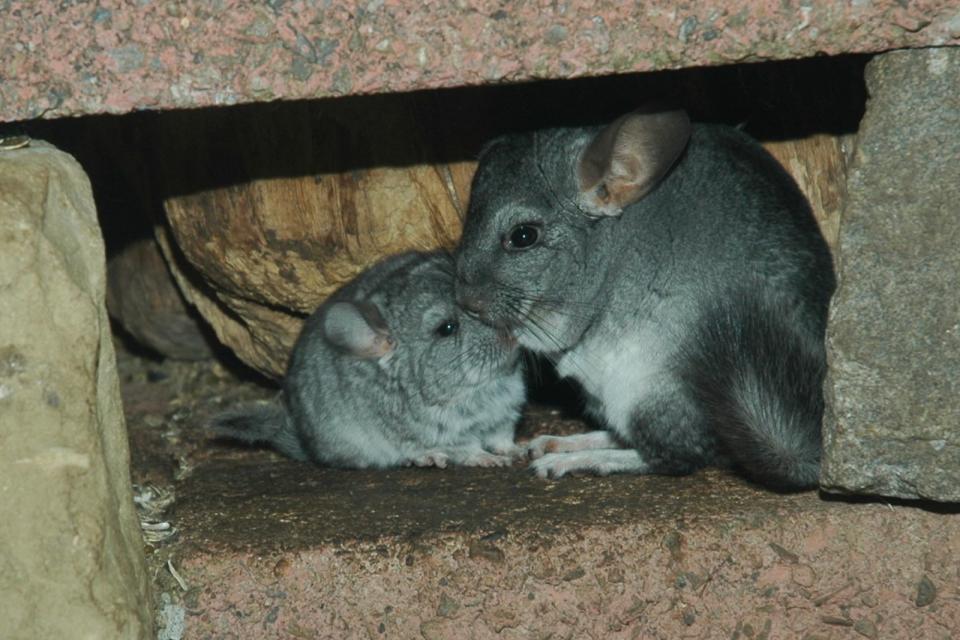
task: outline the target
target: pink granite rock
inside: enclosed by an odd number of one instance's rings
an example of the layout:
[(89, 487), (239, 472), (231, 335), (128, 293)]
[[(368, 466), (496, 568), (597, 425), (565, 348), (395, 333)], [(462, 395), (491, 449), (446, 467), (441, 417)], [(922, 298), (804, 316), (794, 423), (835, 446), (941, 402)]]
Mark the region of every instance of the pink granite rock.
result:
[(118, 0), (81, 0), (65, 4), (54, 0), (7, 0), (0, 15), (0, 58), (3, 62), (0, 90), (0, 121), (146, 109), (161, 109), (521, 81), (542, 78), (562, 78), (921, 46), (960, 45), (960, 10), (955, 0), (881, 1), (735, 2), (731, 0), (678, 3), (668, 0), (634, 3), (577, 0), (506, 4), (492, 0), (422, 3), (393, 0), (246, 3), (241, 1), (158, 3), (131, 3)]
[(683, 478), (634, 477), (574, 478), (547, 484), (519, 470), (367, 473), (308, 469), (290, 463), (244, 464), (234, 461), (202, 467), (178, 492), (178, 525), (190, 533), (190, 543), (177, 551), (178, 568), (189, 590), (178, 596), (172, 580), (167, 594), (168, 612), (182, 614), (184, 638), (517, 638), (947, 638), (960, 627), (955, 557), (960, 551), (960, 520), (957, 515), (882, 504), (830, 502), (810, 493), (785, 497), (762, 492), (714, 472)]

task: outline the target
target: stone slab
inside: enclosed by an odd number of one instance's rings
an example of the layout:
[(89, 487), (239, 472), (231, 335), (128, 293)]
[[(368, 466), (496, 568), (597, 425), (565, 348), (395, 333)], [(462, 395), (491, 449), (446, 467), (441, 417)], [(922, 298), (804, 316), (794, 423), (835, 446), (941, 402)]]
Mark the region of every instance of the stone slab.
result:
[(825, 422), (825, 454), (821, 484), (830, 490), (949, 501), (960, 501), (960, 297), (956, 292), (960, 277), (960, 47), (886, 53), (870, 62), (865, 73), (870, 96), (848, 179), (848, 201), (842, 215), (838, 252), (839, 286), (833, 302), (828, 333), (830, 372), (826, 386), (828, 410)]
[(120, 0), (7, 0), (0, 3), (0, 121), (229, 104), (561, 78), (927, 46), (960, 45), (960, 8), (954, 0), (757, 2), (745, 4), (729, 0), (677, 4), (671, 0), (629, 3), (614, 0), (510, 3), (489, 0), (419, 3), (390, 0), (249, 3), (238, 0), (133, 3)]
[[(162, 640), (205, 638), (453, 638), (604, 638), (849, 639), (858, 638), (949, 638), (960, 626), (960, 580), (955, 559), (960, 541), (960, 513), (955, 505), (912, 506), (805, 494), (780, 495), (758, 490), (716, 470), (682, 478), (647, 477), (571, 478), (547, 483), (523, 469), (406, 469), (381, 472), (329, 470), (289, 461), (273, 453), (209, 439), (201, 426), (222, 409), (271, 396), (276, 390), (236, 379), (211, 362), (148, 362), (119, 351), (138, 484), (158, 486), (176, 498), (159, 519), (170, 522), (175, 533), (148, 553)], [(544, 432), (565, 434), (583, 431), (575, 392), (548, 384), (537, 397), (552, 404), (528, 406), (517, 432), (522, 440)]]
[(172, 518), (182, 535), (173, 563), (188, 591), (161, 575), (165, 612), (183, 638), (539, 638), (947, 638), (960, 627), (956, 557), (960, 550), (960, 517), (953, 510), (928, 511), (900, 505), (823, 500), (814, 493), (784, 496), (763, 492), (716, 471), (683, 478), (641, 477), (569, 478), (556, 482), (541, 481), (522, 470), (406, 470), (375, 472), (325, 470), (262, 456), (207, 461), (177, 487), (178, 499)]

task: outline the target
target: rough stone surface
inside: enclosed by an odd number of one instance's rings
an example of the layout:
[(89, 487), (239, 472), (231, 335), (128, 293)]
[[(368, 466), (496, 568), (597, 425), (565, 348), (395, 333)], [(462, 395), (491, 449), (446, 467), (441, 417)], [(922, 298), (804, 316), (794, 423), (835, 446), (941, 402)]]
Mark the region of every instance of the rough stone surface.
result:
[(151, 638), (152, 634), (142, 542), (130, 491), (128, 450), (109, 324), (104, 306), (105, 284), (104, 251), (88, 180), (73, 158), (37, 141), (30, 148), (0, 152), (0, 364), (0, 526), (0, 636), (6, 639), (62, 638)]
[[(960, 517), (900, 506), (830, 502), (811, 494), (784, 496), (765, 493), (716, 472), (681, 478), (632, 477), (572, 478), (546, 483), (520, 470), (406, 470), (376, 473), (322, 470), (295, 463), (235, 459), (208, 462), (181, 485), (174, 521), (184, 534), (175, 565), (189, 590), (168, 589), (183, 614), (184, 638), (227, 637), (290, 638), (827, 638), (882, 637), (946, 638), (960, 626), (955, 556), (960, 550)], [(917, 605), (924, 579), (937, 591)]]
[(960, 43), (960, 13), (955, 0), (767, 2), (745, 4), (729, 0), (678, 4), (670, 0), (637, 3), (572, 1), (504, 4), (498, 0), (420, 3), (377, 0), (350, 2), (160, 2), (10, 0), (0, 3), (0, 60), (4, 61), (0, 91), (0, 121), (94, 113), (231, 104), (265, 100), (333, 96), (605, 74)]
[(830, 374), (827, 384), (826, 452), (821, 481), (830, 490), (952, 501), (960, 500), (960, 301), (957, 290), (960, 277), (960, 48), (944, 48), (884, 54), (867, 65), (867, 82), (870, 95), (848, 183), (848, 203), (843, 213), (839, 245), (840, 285), (832, 306), (829, 333)]
[[(960, 515), (954, 505), (931, 508), (763, 492), (717, 471), (681, 478), (648, 477), (566, 478), (558, 482), (539, 481), (520, 466), (510, 469), (338, 471), (291, 462), (271, 452), (208, 439), (200, 428), (212, 414), (241, 402), (270, 397), (275, 391), (238, 380), (212, 362), (142, 362), (121, 351), (119, 362), (139, 484), (152, 484), (177, 497), (160, 518), (171, 523), (177, 533), (147, 555), (156, 586), (159, 637), (174, 640), (202, 638), (695, 638), (845, 640), (856, 638), (950, 638), (960, 626), (956, 556), (960, 548)], [(521, 440), (544, 432), (571, 433), (585, 429), (583, 423), (568, 416), (578, 405), (567, 388), (537, 393), (539, 401), (565, 399), (567, 408), (529, 405), (518, 429)]]

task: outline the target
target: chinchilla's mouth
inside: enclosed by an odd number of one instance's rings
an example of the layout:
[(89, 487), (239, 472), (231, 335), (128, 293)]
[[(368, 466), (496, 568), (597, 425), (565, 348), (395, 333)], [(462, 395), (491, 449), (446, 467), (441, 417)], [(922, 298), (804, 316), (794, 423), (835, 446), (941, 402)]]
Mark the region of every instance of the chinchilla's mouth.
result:
[(509, 351), (516, 351), (523, 342), (522, 336), (536, 332), (536, 316), (537, 302), (532, 300), (522, 300), (503, 308), (493, 310), (493, 313), (485, 312), (470, 315), (487, 325), (495, 329), (497, 342), (501, 347)]

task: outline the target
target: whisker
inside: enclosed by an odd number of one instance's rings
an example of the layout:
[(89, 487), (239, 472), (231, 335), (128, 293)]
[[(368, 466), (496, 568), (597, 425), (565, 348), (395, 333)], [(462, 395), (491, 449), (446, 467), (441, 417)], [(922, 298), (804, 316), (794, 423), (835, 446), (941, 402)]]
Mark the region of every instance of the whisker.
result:
[(475, 344), (468, 348), (460, 351), (457, 353), (444, 364), (444, 370), (452, 372), (455, 367), (460, 367), (465, 362), (473, 360), (476, 356), (478, 352), (483, 346), (479, 344)]
[[(505, 315), (503, 326), (514, 329), (523, 328), (530, 332), (537, 340), (546, 346), (544, 358), (555, 366), (562, 355), (571, 369), (586, 377), (588, 368), (598, 368), (599, 363), (591, 362), (592, 358), (566, 353), (567, 345), (560, 338), (556, 320), (551, 320), (550, 316), (564, 318), (583, 323), (589, 322), (596, 315), (596, 308), (594, 304), (586, 302), (573, 302), (556, 297), (526, 291), (517, 286), (494, 279), (490, 284), (502, 293)], [(544, 311), (551, 312), (545, 316)]]
[[(601, 368), (600, 363), (589, 357), (585, 357), (582, 353), (566, 351), (563, 356), (565, 361), (565, 364), (578, 372), (584, 377), (588, 377), (586, 367), (597, 369)], [(532, 314), (528, 317), (544, 338), (551, 341), (555, 345), (560, 346), (560, 341), (555, 336), (555, 329), (550, 320), (538, 314)], [(555, 357), (551, 359), (555, 365), (558, 361)]]
[(537, 331), (542, 339), (553, 347), (555, 351), (560, 352), (564, 350), (565, 345), (556, 337), (555, 333), (549, 330), (548, 323), (545, 319), (537, 314), (531, 313), (526, 316), (526, 326)]
[(536, 305), (545, 306), (563, 315), (574, 318), (584, 320), (592, 316), (596, 309), (596, 305), (591, 302), (580, 302), (562, 298), (527, 292), (514, 285), (494, 281), (494, 286), (507, 292), (512, 301), (528, 303), (532, 306)]

